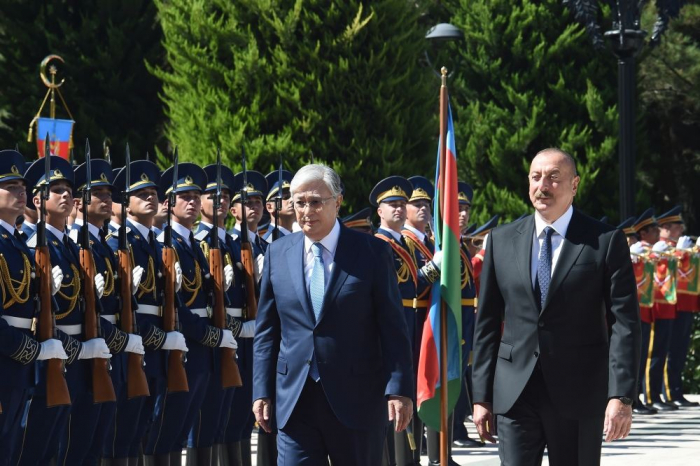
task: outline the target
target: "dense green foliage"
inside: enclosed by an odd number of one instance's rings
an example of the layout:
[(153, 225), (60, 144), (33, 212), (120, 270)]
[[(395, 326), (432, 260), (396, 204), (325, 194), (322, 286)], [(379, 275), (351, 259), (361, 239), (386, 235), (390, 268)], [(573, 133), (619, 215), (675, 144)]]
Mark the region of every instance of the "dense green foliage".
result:
[(457, 128), (460, 169), (462, 177), (472, 182), (476, 190), (473, 218), (482, 222), (496, 212), (511, 221), (530, 209), (527, 193), (527, 173), (530, 160), (541, 149), (557, 146), (575, 156), (581, 180), (576, 205), (593, 215), (607, 214), (616, 219), (617, 202), (615, 185), (616, 175), (617, 116), (616, 107), (616, 67), (613, 57), (594, 50), (584, 28), (573, 20), (573, 16), (560, 0), (533, 1), (483, 0), (454, 0), (447, 3), (452, 15), (450, 21), (465, 32), (464, 42), (450, 45), (450, 54), (457, 67), (451, 90)]
[[(61, 90), (75, 121), (74, 134), (77, 161), (82, 160), (85, 137), (91, 138), (93, 156), (100, 156), (102, 140), (107, 136), (113, 142), (112, 155), (118, 165), (123, 159), (123, 150), (126, 140), (130, 142), (133, 157), (140, 157), (158, 142), (163, 118), (162, 105), (158, 98), (161, 87), (160, 81), (147, 71), (144, 60), (156, 63), (164, 57), (160, 43), (162, 34), (156, 20), (156, 7), (148, 0), (87, 0), (76, 2), (66, 0), (50, 2), (35, 0), (2, 0), (0, 14), (0, 69), (4, 78), (0, 94), (0, 122), (0, 139), (3, 147), (13, 147), (17, 143), (28, 159), (36, 158), (36, 144), (27, 142), (28, 125), (38, 110), (47, 89), (39, 79), (40, 63), (48, 54), (59, 54), (66, 62), (58, 78), (67, 78)], [(58, 102), (57, 118), (69, 118)], [(48, 103), (42, 115), (49, 116)]]
[(431, 94), (432, 77), (419, 61), (425, 46), (424, 31), (416, 27), (420, 11), (404, 0), (386, 0), (370, 2), (305, 0), (287, 1), (249, 0), (240, 2), (173, 0), (157, 2), (164, 32), (169, 67), (153, 70), (163, 80), (168, 119), (166, 134), (180, 149), (181, 159), (211, 164), (217, 145), (230, 166), (240, 168), (241, 149), (247, 149), (249, 166), (265, 173), (276, 166), (281, 153), (288, 168), (295, 169), (312, 160), (328, 162), (339, 172), (346, 185), (346, 199), (358, 209), (367, 204), (367, 195), (376, 181), (391, 174), (430, 173), (434, 164), (434, 117), (437, 103)]

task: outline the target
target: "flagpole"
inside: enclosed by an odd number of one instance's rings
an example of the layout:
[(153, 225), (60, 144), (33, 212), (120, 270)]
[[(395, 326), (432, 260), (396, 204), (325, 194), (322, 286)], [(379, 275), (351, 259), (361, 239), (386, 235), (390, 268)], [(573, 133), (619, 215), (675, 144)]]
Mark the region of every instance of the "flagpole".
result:
[[(448, 426), (448, 407), (447, 348), (447, 307), (443, 297), (441, 298), (440, 319), (440, 389), (440, 419), (441, 423), (440, 434), (440, 464), (444, 466), (448, 464), (449, 433)], [(440, 153), (439, 157), (440, 163), (440, 179), (439, 199), (442, 219), (445, 215), (444, 207), (446, 179), (447, 135), (447, 115), (448, 109), (447, 78), (447, 69), (442, 66), (441, 71), (442, 82), (440, 92)], [(442, 250), (443, 243), (439, 246)], [(446, 235), (442, 234), (441, 239)]]

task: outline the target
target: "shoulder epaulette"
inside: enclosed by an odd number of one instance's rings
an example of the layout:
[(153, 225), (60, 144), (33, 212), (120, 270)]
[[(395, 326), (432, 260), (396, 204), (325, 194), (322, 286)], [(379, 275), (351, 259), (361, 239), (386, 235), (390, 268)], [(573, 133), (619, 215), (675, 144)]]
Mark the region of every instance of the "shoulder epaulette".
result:
[(201, 230), (201, 231), (197, 233), (194, 237), (196, 240), (200, 241), (204, 240), (207, 236), (209, 234), (210, 230)]
[(158, 242), (163, 243), (164, 241), (164, 232), (161, 232), (156, 238)]

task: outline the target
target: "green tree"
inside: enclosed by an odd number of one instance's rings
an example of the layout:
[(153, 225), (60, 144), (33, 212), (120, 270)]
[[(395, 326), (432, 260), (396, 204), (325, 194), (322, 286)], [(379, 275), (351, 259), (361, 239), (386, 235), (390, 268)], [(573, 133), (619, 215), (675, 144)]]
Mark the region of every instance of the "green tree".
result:
[(556, 145), (575, 156), (581, 181), (575, 204), (592, 215), (608, 215), (614, 220), (618, 218), (616, 155), (617, 151), (616, 69), (613, 56), (595, 51), (583, 27), (575, 21), (569, 9), (559, 0), (451, 0), (443, 3), (451, 15), (450, 21), (466, 34), (463, 42), (449, 44), (440, 59), (452, 63), (455, 70), (450, 89), (455, 118), (458, 149), (458, 164), (462, 178), (475, 186), (473, 218), (481, 223), (497, 212), (510, 221), (531, 210), (527, 192), (527, 174), (530, 161), (539, 150)]
[(430, 87), (436, 85), (420, 61), (425, 47), (424, 27), (419, 25), (421, 9), (404, 0), (361, 1), (281, 0), (250, 0), (234, 2), (223, 0), (158, 0), (157, 4), (164, 33), (168, 67), (153, 67), (154, 73), (163, 80), (163, 95), (169, 121), (165, 129), (172, 143), (179, 145), (181, 158), (204, 164), (213, 162), (217, 145), (230, 166), (239, 168), (242, 147), (248, 152), (249, 166), (264, 173), (276, 166), (280, 154), (285, 157), (285, 165), (293, 170), (314, 159), (332, 165), (344, 180), (348, 205), (360, 208), (367, 204), (367, 195), (374, 184), (389, 174), (430, 174), (434, 168), (437, 101)]
[[(159, 96), (161, 83), (147, 71), (144, 60), (159, 63), (164, 54), (161, 44), (162, 33), (156, 19), (156, 9), (152, 2), (144, 0), (88, 0), (77, 2), (65, 0), (50, 2), (35, 0), (4, 0), (0, 8), (0, 64), (3, 80), (0, 100), (0, 137), (1, 147), (14, 147), (16, 142), (29, 160), (36, 157), (36, 142), (26, 143), (28, 125), (38, 110), (46, 90), (39, 77), (40, 61), (49, 54), (59, 54), (66, 62), (61, 74), (67, 79), (61, 90), (75, 119), (74, 138), (78, 162), (83, 158), (83, 142), (87, 136), (91, 139), (94, 157), (101, 154), (100, 145), (106, 136), (113, 142), (112, 155), (115, 166), (122, 162), (125, 143), (130, 142), (133, 156), (141, 157), (160, 140), (164, 116)], [(57, 117), (68, 116), (57, 110)]]
[[(700, 132), (700, 2), (696, 1), (684, 7), (678, 19), (672, 21), (659, 47), (649, 50), (639, 66), (640, 84), (640, 109), (643, 114), (644, 129), (641, 133), (644, 142), (638, 163), (638, 181), (643, 204), (655, 206), (658, 214), (677, 204), (682, 204), (684, 218), (691, 234), (697, 234), (700, 223), (698, 212), (700, 193), (700, 141), (697, 136)], [(649, 7), (644, 16), (644, 24), (650, 26), (654, 18), (654, 9)]]

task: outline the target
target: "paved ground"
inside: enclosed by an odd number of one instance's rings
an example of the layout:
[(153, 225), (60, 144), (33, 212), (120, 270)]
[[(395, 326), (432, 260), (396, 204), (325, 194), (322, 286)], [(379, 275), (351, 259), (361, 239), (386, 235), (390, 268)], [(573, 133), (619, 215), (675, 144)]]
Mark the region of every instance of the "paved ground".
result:
[[(667, 414), (660, 414), (653, 416), (644, 416), (635, 418), (630, 436), (624, 440), (602, 445), (602, 466), (681, 466), (700, 465), (700, 407), (684, 409)], [(499, 463), (496, 445), (488, 445), (477, 449), (453, 449), (453, 458), (459, 465), (499, 466)], [(467, 424), (471, 438), (478, 437), (473, 424)], [(700, 395), (688, 395), (688, 399), (700, 402)], [(422, 465), (428, 465), (428, 458), (423, 456)], [(253, 439), (253, 452), (256, 447), (254, 434)], [(544, 465), (549, 465), (545, 456)], [(255, 454), (252, 462), (255, 466)]]

